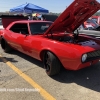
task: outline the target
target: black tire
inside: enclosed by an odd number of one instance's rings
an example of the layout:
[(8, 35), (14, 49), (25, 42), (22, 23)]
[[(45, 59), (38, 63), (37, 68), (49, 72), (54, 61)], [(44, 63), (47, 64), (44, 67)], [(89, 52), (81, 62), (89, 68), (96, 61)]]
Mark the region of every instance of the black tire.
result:
[(1, 41), (1, 46), (4, 51), (4, 52), (8, 53), (12, 51), (12, 49), (7, 42), (3, 39)]
[(46, 70), (47, 75), (51, 76), (54, 75), (58, 74), (60, 71), (61, 64), (57, 57), (52, 53), (48, 51), (48, 52), (45, 53), (43, 61), (45, 70)]

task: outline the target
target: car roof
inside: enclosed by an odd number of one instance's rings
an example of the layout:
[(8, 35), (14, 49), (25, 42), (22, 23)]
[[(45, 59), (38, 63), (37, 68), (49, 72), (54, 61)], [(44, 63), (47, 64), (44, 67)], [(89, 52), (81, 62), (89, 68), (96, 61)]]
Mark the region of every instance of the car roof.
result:
[(40, 22), (49, 22), (54, 23), (52, 21), (48, 21), (36, 20), (22, 20), (18, 21), (11, 22), (13, 23), (27, 23)]

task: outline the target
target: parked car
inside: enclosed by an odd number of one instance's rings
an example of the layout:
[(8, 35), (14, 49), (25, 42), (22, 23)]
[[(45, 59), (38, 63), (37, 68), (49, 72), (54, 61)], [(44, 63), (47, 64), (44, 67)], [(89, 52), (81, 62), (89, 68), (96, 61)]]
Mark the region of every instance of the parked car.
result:
[(82, 30), (93, 30), (100, 31), (100, 25), (96, 23), (93, 19), (88, 19), (80, 25), (79, 29)]
[[(94, 20), (90, 19), (87, 20), (80, 25), (78, 29), (78, 32), (81, 34), (86, 34), (86, 35), (94, 37), (100, 39), (100, 25), (95, 22)], [(75, 33), (77, 31), (76, 29)]]
[(100, 25), (100, 16), (93, 16), (90, 18), (96, 22), (96, 23)]
[[(65, 10), (54, 22), (54, 23), (50, 21), (30, 20), (20, 20), (16, 18), (4, 17), (2, 15), (2, 18), (4, 29), (2, 32), (1, 37), (1, 46), (4, 51), (5, 52), (9, 52), (15, 49), (41, 61), (43, 61), (44, 67), (48, 75), (54, 75), (60, 72), (60, 69), (62, 66), (67, 69), (72, 70), (79, 70), (79, 69), (87, 67), (94, 64), (98, 62), (100, 58), (100, 40), (95, 38), (84, 35), (80, 35), (78, 32), (74, 33), (75, 30), (86, 20), (93, 14), (98, 11), (100, 7), (100, 3), (99, 3), (95, 0), (91, 0), (85, 1), (87, 0), (74, 0), (74, 2), (68, 7)], [(15, 21), (15, 20), (19, 20), (20, 21)]]

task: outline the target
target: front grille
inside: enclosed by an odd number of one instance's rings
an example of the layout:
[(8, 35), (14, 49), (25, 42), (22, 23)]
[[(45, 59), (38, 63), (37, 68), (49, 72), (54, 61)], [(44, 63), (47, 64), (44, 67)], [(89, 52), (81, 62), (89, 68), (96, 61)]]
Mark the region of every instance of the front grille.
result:
[(98, 51), (95, 51), (87, 53), (87, 58), (86, 62), (89, 61), (93, 60), (98, 59), (100, 58), (100, 50), (96, 50)]

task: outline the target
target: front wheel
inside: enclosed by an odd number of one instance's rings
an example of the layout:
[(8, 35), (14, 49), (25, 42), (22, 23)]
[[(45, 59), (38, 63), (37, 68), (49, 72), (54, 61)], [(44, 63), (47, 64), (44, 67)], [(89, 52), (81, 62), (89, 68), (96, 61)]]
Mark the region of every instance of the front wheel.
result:
[(46, 71), (46, 73), (50, 76), (57, 74), (60, 72), (60, 68), (61, 66), (60, 62), (56, 56), (52, 53), (48, 51), (47, 51), (44, 56), (43, 63), (44, 63), (44, 67)]

